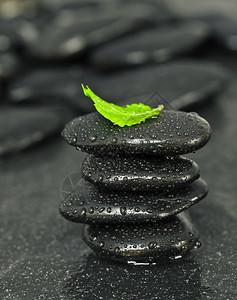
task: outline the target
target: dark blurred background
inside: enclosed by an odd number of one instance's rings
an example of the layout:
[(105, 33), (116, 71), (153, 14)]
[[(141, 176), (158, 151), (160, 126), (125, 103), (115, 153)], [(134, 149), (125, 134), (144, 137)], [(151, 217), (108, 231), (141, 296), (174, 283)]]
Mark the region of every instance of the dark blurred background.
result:
[[(123, 0), (0, 0), (0, 176), (0, 299), (109, 299), (237, 299), (236, 272), (237, 222), (236, 161), (237, 143), (236, 139), (237, 127), (236, 121), (237, 105), (237, 0), (151, 0), (145, 1)], [(59, 216), (60, 187), (67, 175), (80, 172), (80, 165), (85, 155), (68, 146), (60, 137), (60, 133), (66, 123), (74, 117), (94, 111), (92, 103), (82, 94), (81, 83), (87, 84), (103, 99), (123, 105), (134, 102), (146, 102), (148, 98), (150, 106), (158, 105), (150, 98), (156, 91), (166, 99), (165, 105), (178, 110), (196, 111), (210, 122), (213, 132), (211, 142), (194, 156), (202, 173), (210, 188), (209, 196), (201, 203), (190, 209), (193, 220), (201, 234), (202, 247), (186, 259), (173, 266), (158, 266), (150, 268), (118, 265), (101, 261), (93, 255), (81, 239), (81, 225), (71, 224)], [(127, 282), (136, 282), (127, 288)]]

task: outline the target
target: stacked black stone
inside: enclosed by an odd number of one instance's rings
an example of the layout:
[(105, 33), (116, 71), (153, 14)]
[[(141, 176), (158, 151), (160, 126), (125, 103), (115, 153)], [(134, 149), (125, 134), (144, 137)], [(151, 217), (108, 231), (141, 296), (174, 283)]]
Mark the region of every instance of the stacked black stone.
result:
[(187, 214), (183, 211), (206, 196), (207, 192), (207, 185), (199, 176), (199, 169), (197, 164), (191, 160), (180, 155), (187, 153), (194, 152), (206, 144), (210, 137), (211, 130), (208, 122), (195, 113), (187, 113), (179, 111), (163, 110), (158, 117), (149, 119), (141, 124), (122, 128), (113, 124), (98, 113), (94, 113), (74, 119), (67, 125), (62, 134), (65, 140), (70, 144), (85, 152), (89, 153), (82, 165), (82, 180), (77, 190), (75, 190), (64, 199), (60, 205), (60, 212), (67, 219), (74, 222), (86, 223), (84, 231), (84, 240), (97, 254), (104, 258), (121, 261), (152, 262), (159, 260), (179, 258), (200, 245), (198, 234)]

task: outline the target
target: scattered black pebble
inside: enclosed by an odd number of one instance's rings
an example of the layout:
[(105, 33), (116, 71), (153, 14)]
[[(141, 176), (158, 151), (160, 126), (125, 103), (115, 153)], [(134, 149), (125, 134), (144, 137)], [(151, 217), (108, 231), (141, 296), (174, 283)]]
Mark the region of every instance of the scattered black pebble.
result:
[[(157, 92), (163, 95), (170, 106), (177, 110), (190, 110), (191, 106), (206, 104), (224, 89), (230, 77), (229, 71), (217, 63), (200, 60), (198, 62), (194, 60), (181, 60), (176, 62), (171, 62), (161, 65), (151, 65), (110, 74), (107, 74), (98, 78), (97, 82), (94, 86), (93, 91), (103, 99), (109, 102), (117, 102), (122, 105), (141, 102), (149, 105), (152, 107), (156, 107), (161, 103), (167, 107), (167, 103), (164, 103)], [(90, 85), (86, 80), (83, 83)]]
[(101, 6), (93, 8), (82, 8), (67, 10), (61, 10), (51, 22), (48, 22), (48, 26), (39, 32), (37, 38), (27, 45), (28, 51), (32, 56), (42, 60), (61, 60), (69, 58), (73, 56), (79, 56), (85, 53), (85, 51), (91, 48), (97, 47), (103, 44), (126, 34), (147, 26), (150, 26), (154, 23), (150, 20), (155, 18), (155, 13), (153, 9), (153, 6), (145, 3), (137, 3), (136, 5), (132, 4), (126, 5), (126, 9), (122, 4), (115, 8), (110, 6)]
[[(34, 103), (52, 101), (64, 102), (66, 105), (74, 107), (80, 114), (88, 113), (95, 111), (92, 101), (84, 96), (80, 84), (83, 83), (89, 85), (102, 99), (122, 105), (141, 102), (156, 108), (160, 104), (164, 104), (166, 108), (170, 105), (174, 108), (181, 110), (210, 99), (210, 97), (221, 91), (228, 78), (228, 72), (222, 67), (213, 63), (189, 61), (182, 62), (174, 62), (158, 66), (143, 67), (142, 69), (132, 70), (115, 74), (97, 74), (89, 69), (76, 64), (69, 67), (51, 67), (36, 69), (26, 72), (11, 82), (8, 89), (7, 98), (12, 102), (30, 102)], [(155, 91), (162, 93), (166, 99), (166, 104)]]
[(10, 101), (14, 103), (30, 103), (35, 104), (40, 103), (49, 104), (53, 104), (57, 103), (66, 105), (67, 107), (72, 108), (82, 114), (90, 112), (95, 109), (92, 103), (83, 97), (80, 83), (84, 80), (96, 81), (92, 73), (85, 69), (79, 66), (72, 67), (52, 67), (36, 69), (26, 72), (23, 76), (19, 76), (10, 83), (7, 96)]
[(0, 155), (4, 155), (13, 153), (22, 150), (40, 142), (58, 133), (62, 129), (63, 125), (66, 120), (71, 118), (72, 114), (64, 109), (63, 113), (59, 108), (54, 107), (50, 109), (49, 107), (33, 107), (27, 106), (15, 107), (10, 106), (8, 107), (2, 107), (0, 111)]
[(91, 58), (92, 64), (103, 70), (114, 70), (115, 68), (119, 68), (127, 66), (142, 65), (148, 63), (157, 62), (159, 63), (167, 61), (177, 56), (185, 54), (200, 46), (202, 42), (204, 42), (210, 34), (209, 26), (203, 22), (199, 22), (190, 22), (172, 23), (168, 25), (160, 27), (160, 26), (138, 32), (128, 36), (121, 38), (99, 48), (92, 53)]
[(213, 32), (213, 36), (220, 45), (224, 48), (232, 52), (236, 53), (237, 49), (237, 22), (235, 18), (231, 17), (226, 17), (222, 16), (218, 15), (220, 16), (206, 17), (202, 18), (208, 23)]

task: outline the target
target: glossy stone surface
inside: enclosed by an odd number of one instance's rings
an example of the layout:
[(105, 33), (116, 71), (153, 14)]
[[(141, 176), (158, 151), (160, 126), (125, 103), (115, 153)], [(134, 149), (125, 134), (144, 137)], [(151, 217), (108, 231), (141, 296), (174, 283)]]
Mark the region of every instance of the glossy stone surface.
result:
[(57, 133), (61, 130), (63, 124), (66, 119), (70, 118), (71, 114), (64, 110), (63, 114), (59, 108), (35, 107), (26, 107), (22, 106), (20, 107), (2, 107), (0, 111), (0, 155), (4, 155), (19, 151), (39, 143)]
[(60, 204), (59, 209), (61, 214), (67, 219), (73, 222), (97, 224), (141, 223), (154, 222), (159, 220), (178, 213), (198, 202), (206, 196), (207, 192), (207, 185), (201, 178), (180, 189), (173, 191), (163, 191), (155, 193), (143, 193), (145, 192), (136, 193), (109, 191), (98, 188), (92, 184), (83, 180), (80, 181), (80, 183), (75, 190), (68, 194)]
[(141, 262), (173, 259), (184, 256), (191, 250), (201, 245), (198, 241), (198, 235), (196, 230), (184, 214), (185, 213), (180, 214), (163, 220), (153, 224), (149, 223), (148, 224), (104, 225), (86, 225), (84, 232), (84, 239), (86, 242), (97, 254), (106, 259), (121, 261), (132, 261)]
[(158, 62), (158, 63), (168, 61), (175, 57), (189, 52), (199, 46), (210, 34), (209, 26), (203, 22), (183, 22), (179, 23), (170, 23), (172, 24), (161, 27), (156, 27), (138, 32), (132, 35), (126, 36), (99, 48), (92, 53), (91, 60), (94, 65), (101, 69), (112, 69), (125, 66), (140, 65), (147, 63)]
[(86, 180), (106, 189), (124, 191), (148, 191), (174, 188), (186, 185), (199, 177), (199, 169), (197, 164), (191, 160), (183, 157), (170, 158), (150, 157), (134, 157), (130, 156), (126, 157), (97, 157), (89, 154), (81, 166), (82, 177)]
[(91, 72), (79, 66), (70, 66), (68, 67), (56, 67), (36, 69), (28, 72), (20, 76), (10, 83), (7, 97), (11, 102), (22, 103), (34, 103), (32, 104), (41, 103), (49, 104), (58, 103), (63, 104), (76, 110), (81, 114), (88, 113), (94, 109), (93, 105), (91, 101), (83, 101), (86, 99), (82, 99), (82, 90), (79, 83), (83, 80), (94, 81), (93, 76)]
[(197, 150), (205, 145), (209, 139), (211, 131), (210, 126), (207, 121), (202, 118), (195, 113), (187, 113), (179, 111), (171, 111), (163, 110), (157, 118), (151, 118), (147, 120), (142, 124), (135, 125), (130, 127), (126, 126), (122, 128), (112, 123), (97, 112), (77, 118), (68, 123), (62, 133), (63, 137), (67, 142), (83, 151), (100, 155), (115, 155), (119, 153), (126, 153), (131, 155), (135, 153), (151, 154), (156, 155), (174, 155), (188, 153)]
[[(13, 102), (22, 102), (27, 101), (38, 102), (39, 100), (44, 102), (57, 100), (61, 102), (63, 99), (70, 106), (74, 107), (83, 113), (87, 113), (95, 111), (92, 101), (84, 96), (79, 82), (89, 85), (102, 99), (122, 105), (137, 102), (145, 103), (153, 107), (155, 107), (162, 102), (166, 107), (169, 103), (173, 108), (181, 110), (209, 99), (212, 96), (222, 90), (228, 77), (228, 73), (225, 68), (213, 63), (189, 61), (190, 62), (176, 62), (158, 66), (152, 66), (140, 69), (123, 72), (116, 74), (98, 75), (88, 69), (72, 65), (67, 68), (43, 68), (28, 72), (19, 77), (10, 84), (7, 95), (9, 100)], [(165, 104), (156, 92), (162, 93), (166, 99)]]
[(205, 1), (202, 0), (191, 5), (189, 0), (176, 1), (174, 0), (168, 0), (170, 6), (173, 13), (177, 18), (181, 19), (190, 20), (200, 20), (205, 22), (209, 25), (212, 32), (212, 36), (219, 45), (214, 45), (213, 50), (216, 49), (216, 46), (221, 46), (222, 49), (226, 49), (235, 53), (237, 50), (236, 40), (237, 28), (236, 14), (237, 14), (237, 4), (235, 0), (231, 0), (223, 1), (219, 0), (213, 1), (209, 0)]
[(52, 20), (45, 29), (39, 32), (37, 39), (27, 45), (29, 53), (33, 56), (43, 60), (62, 60), (74, 56), (83, 54), (89, 48), (96, 47), (104, 43), (117, 38), (132, 31), (151, 25), (151, 17), (155, 15), (153, 7), (145, 3), (137, 3), (137, 5), (127, 5), (126, 8), (122, 5), (111, 9), (110, 6), (91, 9), (84, 8), (76, 10), (63, 10), (58, 14)]
[(224, 48), (235, 53), (236, 53), (237, 49), (237, 22), (236, 18), (231, 17), (217, 16), (216, 17), (204, 18), (204, 19), (210, 26), (213, 31), (213, 34), (218, 43)]
[(206, 61), (185, 60), (156, 66), (151, 66), (120, 72), (114, 75), (107, 75), (102, 87), (99, 83), (95, 85), (96, 89), (94, 89), (101, 98), (110, 101), (118, 100), (125, 105), (130, 103), (139, 102), (146, 103), (155, 108), (162, 100), (159, 96), (155, 97), (157, 92), (163, 94), (167, 102), (175, 109), (179, 110), (188, 109), (193, 105), (204, 103), (208, 102), (211, 98), (223, 90), (229, 77), (229, 72), (217, 63)]

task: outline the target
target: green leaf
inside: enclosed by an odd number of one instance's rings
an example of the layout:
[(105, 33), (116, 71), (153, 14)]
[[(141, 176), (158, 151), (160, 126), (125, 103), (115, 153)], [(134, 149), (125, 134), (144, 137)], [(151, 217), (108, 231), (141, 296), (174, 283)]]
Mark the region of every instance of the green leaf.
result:
[(90, 98), (94, 103), (95, 107), (99, 113), (112, 122), (116, 125), (121, 127), (134, 125), (139, 124), (149, 118), (159, 115), (160, 111), (165, 107), (161, 105), (154, 109), (147, 105), (140, 103), (138, 104), (136, 103), (122, 107), (105, 101), (93, 93), (93, 91), (87, 86), (85, 87), (82, 83), (82, 88), (85, 95)]

